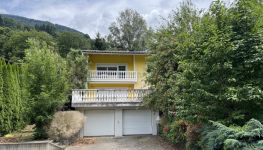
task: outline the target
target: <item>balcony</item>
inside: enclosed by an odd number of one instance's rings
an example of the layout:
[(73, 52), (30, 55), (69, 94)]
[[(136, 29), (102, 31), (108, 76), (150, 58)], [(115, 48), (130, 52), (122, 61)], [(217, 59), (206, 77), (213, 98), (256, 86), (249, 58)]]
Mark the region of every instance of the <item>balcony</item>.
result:
[(82, 89), (76, 89), (72, 91), (72, 106), (75, 107), (89, 107), (118, 106), (140, 106), (143, 100), (143, 97), (149, 93), (149, 90), (145, 89), (134, 89), (130, 90), (122, 89), (108, 89), (104, 90)]
[(135, 71), (103, 71), (91, 70), (93, 71), (89, 71), (89, 81), (92, 82), (104, 82), (102, 83), (109, 82), (125, 82), (125, 83), (129, 82), (133, 82), (133, 83), (137, 82), (137, 72)]

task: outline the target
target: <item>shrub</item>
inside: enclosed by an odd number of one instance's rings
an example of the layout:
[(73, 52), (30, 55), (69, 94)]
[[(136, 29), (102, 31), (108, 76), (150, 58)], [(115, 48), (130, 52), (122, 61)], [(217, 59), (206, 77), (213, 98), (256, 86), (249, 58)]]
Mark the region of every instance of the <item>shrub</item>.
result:
[(188, 124), (187, 127), (185, 135), (186, 139), (186, 149), (192, 150), (196, 149), (200, 149), (200, 145), (199, 147), (198, 142), (199, 141), (201, 132), (202, 126), (201, 124)]
[(201, 144), (202, 149), (207, 150), (215, 150), (219, 149), (232, 150), (255, 150), (262, 149), (263, 147), (263, 125), (258, 121), (254, 119), (252, 119), (246, 123), (243, 127), (239, 128), (228, 127), (220, 123), (211, 121), (211, 125), (208, 126), (203, 130), (200, 144)]
[(170, 123), (165, 124), (167, 125), (163, 125), (162, 130), (162, 135), (170, 141), (175, 144), (181, 143), (185, 143), (186, 139), (185, 132), (186, 134), (187, 124), (187, 123), (182, 120), (177, 120)]
[(81, 113), (77, 111), (65, 111), (63, 112), (59, 112), (55, 113), (48, 132), (50, 138), (56, 141), (58, 141), (64, 143), (74, 139), (74, 138), (83, 126), (84, 122), (84, 115)]

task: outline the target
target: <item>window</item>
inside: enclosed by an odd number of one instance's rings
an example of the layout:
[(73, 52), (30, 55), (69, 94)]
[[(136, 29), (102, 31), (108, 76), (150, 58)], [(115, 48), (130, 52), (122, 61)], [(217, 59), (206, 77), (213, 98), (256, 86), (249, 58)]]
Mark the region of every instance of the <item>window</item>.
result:
[[(117, 78), (125, 78), (125, 72), (121, 72), (124, 71), (126, 71), (127, 68), (126, 65), (112, 64), (98, 64), (97, 67), (97, 72), (98, 70), (97, 75), (100, 76), (105, 76), (103, 77), (107, 76), (106, 77), (114, 76), (116, 77), (117, 75)], [(119, 72), (118, 72), (118, 76), (116, 71), (121, 71)]]
[(117, 65), (113, 64), (104, 64), (106, 65), (102, 64), (104, 65), (98, 64), (97, 67), (97, 71), (126, 71), (126, 65), (121, 65), (115, 64)]

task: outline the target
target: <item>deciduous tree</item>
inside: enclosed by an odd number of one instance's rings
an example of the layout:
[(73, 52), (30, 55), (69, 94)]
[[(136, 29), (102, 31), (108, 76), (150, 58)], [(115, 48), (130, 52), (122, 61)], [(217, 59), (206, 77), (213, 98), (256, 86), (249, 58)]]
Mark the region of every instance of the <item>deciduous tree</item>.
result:
[(123, 11), (122, 11), (116, 21), (112, 23), (110, 27), (109, 26), (110, 33), (108, 37), (108, 41), (110, 42), (111, 46), (114, 49), (129, 50), (144, 50), (146, 49), (145, 45), (146, 43), (147, 27), (146, 22), (143, 18), (137, 11), (131, 9), (127, 9)]
[(31, 110), (31, 119), (33, 123), (35, 123), (36, 127), (35, 138), (39, 139), (47, 137), (46, 128), (48, 127), (53, 114), (62, 107), (67, 99), (68, 85), (68, 77), (66, 65), (66, 61), (60, 56), (55, 52), (53, 47), (48, 45), (44, 42), (40, 42), (34, 39), (29, 39), (28, 43), (30, 47), (26, 51), (25, 61), (27, 66), (28, 79), (30, 96), (30, 100), (32, 101)]

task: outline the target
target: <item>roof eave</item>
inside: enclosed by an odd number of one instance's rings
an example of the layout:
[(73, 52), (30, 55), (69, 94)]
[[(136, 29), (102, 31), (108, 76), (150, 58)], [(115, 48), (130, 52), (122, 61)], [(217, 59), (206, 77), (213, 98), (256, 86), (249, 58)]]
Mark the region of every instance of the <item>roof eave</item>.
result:
[(98, 50), (82, 50), (82, 53), (87, 54), (92, 54), (107, 55), (147, 55), (147, 51), (114, 51)]

